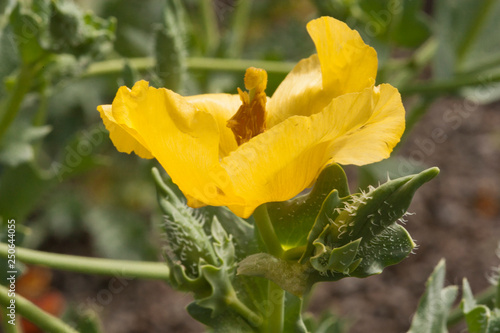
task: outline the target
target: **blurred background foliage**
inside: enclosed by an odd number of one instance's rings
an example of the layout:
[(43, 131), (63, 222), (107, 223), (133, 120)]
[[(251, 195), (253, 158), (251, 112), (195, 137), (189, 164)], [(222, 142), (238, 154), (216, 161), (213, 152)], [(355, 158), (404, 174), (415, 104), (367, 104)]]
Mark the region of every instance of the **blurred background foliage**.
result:
[[(387, 82), (399, 87), (407, 107), (407, 134), (437, 98), (446, 94), (464, 96), (476, 104), (493, 102), (500, 97), (500, 35), (498, 31), (500, 0), (299, 0), (252, 1), (248, 0), (79, 0), (0, 0), (0, 217), (3, 229), (7, 219), (16, 218), (19, 245), (51, 251), (53, 244), (62, 244), (69, 253), (121, 259), (156, 260), (160, 252), (161, 238), (156, 227), (161, 218), (158, 210), (150, 171), (156, 162), (118, 153), (112, 144), (96, 110), (97, 105), (111, 103), (119, 85), (131, 86), (136, 80), (147, 79), (156, 87), (164, 86), (187, 95), (212, 92), (236, 93), (236, 87), (243, 87), (243, 75), (246, 67), (263, 65), (269, 72), (268, 93), (269, 97), (297, 61), (316, 52), (304, 26), (311, 19), (323, 15), (336, 17), (359, 31), (366, 43), (376, 48), (379, 56), (378, 83)], [(402, 176), (400, 158), (396, 154), (391, 159), (358, 169), (358, 186), (364, 187), (391, 176)], [(427, 166), (413, 164), (408, 173), (416, 173)]]

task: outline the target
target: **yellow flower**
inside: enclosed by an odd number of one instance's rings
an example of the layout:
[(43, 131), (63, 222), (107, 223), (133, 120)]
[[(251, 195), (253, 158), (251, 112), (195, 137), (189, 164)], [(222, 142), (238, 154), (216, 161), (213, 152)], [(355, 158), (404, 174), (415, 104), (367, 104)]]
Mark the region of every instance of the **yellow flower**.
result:
[(100, 105), (98, 109), (114, 144), (119, 151), (129, 153), (133, 151), (141, 157), (157, 159), (188, 199), (188, 205), (195, 208), (207, 205), (228, 207), (239, 217), (249, 217), (256, 207), (267, 202), (288, 200), (313, 184), (325, 166), (332, 163), (363, 165), (381, 160), (388, 157), (404, 131), (404, 110), (398, 90), (387, 84), (374, 86), (377, 68), (377, 52), (364, 43), (358, 33), (344, 23), (329, 17), (322, 17), (308, 23), (307, 29), (315, 44), (318, 53), (300, 61), (279, 86), (271, 98), (266, 97), (267, 74), (263, 69), (249, 68), (245, 76), (246, 93), (238, 89), (239, 94), (211, 94), (183, 97), (167, 89), (149, 87), (146, 81), (138, 81), (132, 89), (121, 87), (111, 105)]

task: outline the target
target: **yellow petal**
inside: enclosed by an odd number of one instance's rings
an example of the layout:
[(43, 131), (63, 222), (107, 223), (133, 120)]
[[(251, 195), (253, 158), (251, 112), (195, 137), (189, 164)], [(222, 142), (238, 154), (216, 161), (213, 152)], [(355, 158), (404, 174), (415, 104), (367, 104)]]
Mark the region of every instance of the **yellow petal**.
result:
[(124, 152), (130, 154), (132, 151), (142, 158), (150, 159), (154, 157), (149, 150), (141, 136), (134, 130), (130, 128), (124, 129), (117, 123), (112, 114), (112, 105), (101, 105), (97, 107), (106, 128), (110, 133), (110, 137), (113, 143), (119, 152)]
[(371, 47), (365, 44), (357, 31), (350, 29), (345, 23), (330, 17), (323, 17), (310, 21), (307, 25), (307, 29), (315, 44), (320, 61), (323, 78), (323, 87), (332, 87), (336, 96), (343, 94), (354, 92), (358, 92), (373, 85), (376, 75), (378, 63), (376, 51)]
[[(143, 141), (144, 145), (159, 162), (188, 199), (188, 204), (193, 206), (210, 205), (222, 205), (241, 202), (240, 198), (235, 197), (231, 182), (226, 172), (219, 164), (219, 128), (213, 115), (203, 110), (198, 109), (181, 96), (169, 90), (150, 87), (146, 81), (138, 81), (131, 90), (125, 87), (120, 88), (112, 105), (112, 114), (116, 122), (128, 133), (134, 132), (139, 133)], [(126, 142), (118, 142), (114, 145), (121, 146)]]
[(248, 217), (256, 207), (265, 202), (282, 201), (290, 199), (312, 184), (325, 166), (332, 161), (343, 163), (364, 164), (378, 161), (388, 156), (404, 131), (404, 111), (399, 94), (396, 89), (386, 84), (376, 88), (368, 88), (359, 93), (346, 94), (335, 99), (321, 112), (309, 117), (301, 116), (293, 116), (246, 143), (221, 161), (222, 165), (227, 171), (237, 190), (246, 200), (245, 205), (228, 205), (231, 210), (240, 216)]
[[(397, 89), (388, 84), (382, 84), (372, 90), (371, 109), (362, 109), (363, 103), (362, 99), (366, 98), (366, 92), (373, 89), (366, 89), (356, 103), (352, 104), (355, 94), (350, 94), (334, 100), (325, 110), (326, 112), (346, 109), (340, 113), (342, 117), (336, 117), (335, 122), (342, 125), (335, 126), (336, 130), (344, 134), (331, 143), (332, 159), (336, 162), (342, 164), (349, 164), (362, 165), (376, 162), (389, 157), (393, 149), (400, 140), (405, 128), (405, 113), (400, 94)], [(357, 112), (362, 116), (354, 116)], [(367, 119), (363, 124), (361, 119)]]
[(309, 22), (307, 26), (308, 31), (316, 46), (317, 54), (300, 61), (279, 86), (268, 103), (267, 107), (268, 115), (268, 127), (272, 127), (287, 118), (294, 115), (302, 115), (309, 116), (319, 112), (336, 97), (343, 94), (360, 91), (374, 84), (377, 70), (377, 58), (376, 51), (364, 43), (357, 31), (351, 29), (344, 23), (330, 17), (323, 17)]
[(295, 115), (302, 115), (307, 116), (319, 112), (331, 101), (334, 96), (323, 89), (321, 69), (318, 56), (316, 54), (306, 59), (302, 59), (287, 76), (284, 80), (278, 87), (273, 95), (267, 103), (267, 124), (268, 128), (272, 127), (289, 117)]
[(210, 113), (214, 117), (217, 123), (220, 135), (219, 156), (221, 158), (226, 156), (238, 147), (232, 131), (226, 126), (227, 122), (236, 112), (242, 104), (238, 95), (224, 94), (205, 94), (203, 95), (198, 95), (185, 97), (187, 101), (192, 104), (198, 109)]

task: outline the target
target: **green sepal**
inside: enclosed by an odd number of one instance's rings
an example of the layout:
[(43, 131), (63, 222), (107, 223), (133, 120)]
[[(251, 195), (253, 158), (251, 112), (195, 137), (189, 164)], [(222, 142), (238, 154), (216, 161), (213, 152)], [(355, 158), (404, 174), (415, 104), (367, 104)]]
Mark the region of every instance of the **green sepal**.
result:
[(343, 274), (348, 275), (357, 268), (363, 259), (364, 258), (356, 258), (360, 244), (362, 239), (360, 238), (340, 247), (331, 249), (325, 246), (321, 239), (316, 240), (313, 244), (316, 246), (315, 256), (310, 259), (312, 266), (318, 271), (322, 273), (333, 271), (339, 272)]
[(389, 181), (377, 188), (370, 188), (370, 191), (351, 195), (340, 198), (337, 190), (331, 191), (324, 201), (307, 238), (307, 243), (299, 261), (295, 253), (289, 255), (292, 251), (285, 252), (284, 258), (276, 258), (268, 254), (261, 253), (249, 256), (239, 263), (238, 274), (264, 277), (274, 282), (287, 291), (298, 296), (309, 290), (312, 284), (321, 281), (334, 281), (347, 277), (357, 277), (361, 278), (380, 273), (385, 267), (398, 263), (410, 254), (415, 245), (407, 231), (397, 223), (404, 215), (416, 190), (439, 173), (437, 168), (431, 168), (418, 174)]
[[(258, 252), (258, 247), (253, 241), (254, 227), (244, 220), (236, 216), (225, 207), (212, 207), (208, 206), (202, 208), (196, 209), (196, 219), (201, 223), (201, 221), (212, 221), (215, 216), (223, 229), (229, 234), (233, 236), (232, 241), (234, 245), (236, 258), (241, 259), (251, 254)], [(189, 219), (195, 211), (185, 205), (184, 201), (179, 198), (183, 195), (171, 181), (167, 185), (162, 178), (157, 168), (152, 168), (152, 174), (156, 185), (158, 196), (158, 202), (163, 211), (169, 218), (173, 218), (171, 212), (182, 212), (181, 215), (185, 215)], [(202, 223), (204, 233), (210, 234), (211, 223)]]
[(389, 226), (383, 231), (375, 237), (367, 241), (362, 243), (358, 251), (358, 256), (363, 259), (355, 270), (349, 275), (352, 276), (362, 278), (381, 273), (385, 267), (399, 263), (409, 255), (415, 246), (415, 244), (406, 229), (400, 225), (395, 223)]
[[(306, 248), (300, 262), (305, 263), (308, 259), (320, 273), (330, 269), (344, 274), (362, 277), (380, 273), (384, 267), (397, 263), (406, 257), (415, 246), (406, 230), (396, 223), (405, 213), (417, 188), (437, 174), (437, 169), (429, 169), (420, 174), (401, 178), (389, 182), (367, 193), (356, 194), (340, 199), (337, 191), (332, 191), (326, 199), (308, 236)], [(347, 256), (339, 255), (343, 247), (348, 245), (351, 250)], [(356, 259), (353, 255), (358, 254), (358, 247), (360, 251)], [(354, 271), (360, 265), (359, 269)]]
[[(158, 200), (160, 207), (165, 215), (164, 231), (167, 241), (165, 260), (170, 269), (169, 283), (176, 289), (187, 292), (192, 292), (195, 300), (188, 308), (189, 313), (196, 319), (219, 331), (227, 326), (233, 331), (254, 332), (250, 322), (260, 316), (257, 311), (250, 309), (252, 304), (254, 309), (259, 309), (256, 305), (265, 298), (265, 289), (259, 281), (254, 281), (247, 277), (235, 277), (235, 259), (246, 255), (256, 248), (248, 244), (254, 228), (244, 221), (231, 214), (228, 210), (213, 207), (209, 209), (202, 208), (197, 210), (187, 207), (174, 186), (170, 187), (166, 185), (157, 169), (153, 168), (152, 172), (157, 186)], [(236, 240), (235, 235), (243, 237)], [(241, 310), (244, 306), (249, 311)]]
[(408, 333), (429, 333), (427, 332), (443, 333), (447, 332), (447, 318), (453, 303), (456, 298), (458, 291), (457, 286), (452, 286), (444, 287), (445, 271), (445, 263), (442, 259), (435, 268), (426, 283), (426, 290), (420, 301), (416, 312), (412, 320), (411, 326)]
[(320, 237), (320, 235), (328, 229), (331, 223), (330, 221), (334, 221), (340, 212), (336, 208), (340, 206), (342, 202), (340, 198), (337, 190), (333, 190), (323, 202), (321, 208), (318, 213), (314, 224), (311, 229), (307, 237), (307, 243), (306, 248), (300, 260), (301, 263), (305, 263), (313, 256), (314, 250), (318, 245), (313, 243)]
[(341, 245), (345, 244), (353, 239), (363, 237), (363, 241), (365, 242), (379, 234), (386, 228), (399, 220), (406, 212), (410, 204), (414, 194), (418, 188), (439, 174), (439, 168), (430, 168), (418, 174), (400, 178), (389, 181), (377, 188), (371, 188), (368, 192), (352, 195), (347, 198), (343, 198), (343, 208), (337, 208), (339, 214), (330, 227), (332, 242)]
[(314, 224), (316, 216), (326, 198), (335, 188), (341, 197), (348, 196), (349, 192), (346, 175), (341, 167), (337, 164), (332, 164), (324, 169), (319, 176), (313, 188), (310, 193), (302, 195), (290, 200), (283, 202), (268, 203), (267, 208), (276, 233), (281, 244), (286, 249), (303, 246), (307, 244), (307, 236)]
[(463, 280), (462, 299), (460, 306), (463, 312), (469, 333), (489, 333), (500, 332), (500, 309), (495, 309), (491, 310), (485, 305), (478, 305), (475, 300), (467, 279)]
[[(306, 249), (300, 261), (304, 264), (310, 261), (320, 274), (317, 281), (336, 280), (347, 276), (364, 277), (380, 273), (386, 266), (398, 263), (410, 254), (415, 245), (407, 231), (397, 223), (404, 215), (416, 190), (439, 173), (437, 168), (431, 168), (418, 174), (400, 178), (390, 181), (376, 188), (371, 187), (368, 192), (358, 193), (342, 198), (334, 191), (326, 199), (309, 234)], [(341, 251), (335, 252), (335, 249), (340, 249), (349, 244), (349, 250), (356, 250), (356, 256), (352, 257), (352, 252), (345, 256), (341, 255)], [(342, 261), (342, 265), (331, 265)], [(328, 271), (331, 274), (322, 274)], [(351, 243), (358, 241), (357, 245)]]

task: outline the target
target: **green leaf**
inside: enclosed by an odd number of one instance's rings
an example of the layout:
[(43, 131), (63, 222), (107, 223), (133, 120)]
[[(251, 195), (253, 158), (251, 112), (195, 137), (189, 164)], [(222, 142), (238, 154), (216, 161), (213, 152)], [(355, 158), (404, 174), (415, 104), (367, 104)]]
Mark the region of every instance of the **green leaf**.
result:
[(150, 241), (149, 229), (148, 224), (143, 221), (140, 216), (126, 211), (108, 208), (94, 208), (84, 214), (83, 218), (87, 229), (93, 241), (93, 245), (98, 252), (105, 257), (117, 259), (138, 260), (152, 260), (156, 259), (158, 251), (157, 247)]
[(257, 331), (247, 322), (242, 318), (231, 311), (227, 309), (223, 310), (223, 311), (219, 316), (215, 317), (212, 315), (212, 311), (193, 302), (188, 305), (187, 308), (188, 313), (195, 319), (206, 325), (215, 329), (215, 332), (226, 333), (232, 333), (236, 332), (247, 333), (253, 333)]
[(6, 219), (15, 217), (18, 223), (22, 223), (27, 214), (34, 208), (41, 198), (42, 194), (47, 193), (56, 182), (53, 178), (39, 170), (36, 166), (31, 163), (24, 163), (15, 167), (5, 167), (2, 171), (0, 179), (0, 193), (8, 193), (9, 195), (4, 195), (0, 201), (0, 215)]
[(467, 279), (463, 279), (463, 294), (460, 306), (465, 316), (465, 320), (467, 324), (468, 332), (473, 333), (492, 333), (500, 331), (500, 311), (497, 309), (491, 310), (485, 305), (478, 305), (475, 300)]
[(446, 321), (452, 305), (457, 295), (458, 289), (455, 285), (444, 288), (445, 268), (445, 263), (442, 259), (436, 267), (426, 283), (426, 290), (420, 301), (416, 312), (413, 318), (409, 333), (443, 333), (448, 332), (446, 326)]
[(106, 141), (105, 138), (105, 128), (103, 124), (99, 124), (77, 133), (73, 135), (69, 141), (64, 147), (60, 160), (51, 164), (51, 171), (59, 181), (62, 181), (80, 174), (98, 166), (105, 164), (105, 160), (96, 154)]
[(347, 179), (343, 170), (338, 164), (334, 164), (327, 167), (322, 171), (310, 193), (302, 195), (290, 200), (284, 202), (268, 203), (267, 208), (276, 233), (283, 247), (287, 249), (306, 245), (308, 234), (314, 224), (316, 216), (326, 198), (335, 188), (340, 196), (345, 196), (349, 195)]
[(51, 126), (40, 126), (36, 127), (25, 124), (13, 124), (0, 144), (0, 162), (12, 167), (14, 167), (26, 162), (33, 161), (35, 155), (33, 145), (33, 143), (45, 137), (52, 130)]
[(16, 6), (11, 13), (10, 18), (10, 25), (12, 29), (12, 33), (9, 37), (10, 40), (17, 45), (21, 57), (24, 64), (33, 64), (47, 54), (47, 51), (43, 49), (39, 42), (42, 31), (47, 28), (50, 14), (50, 1), (46, 0), (35, 1), (31, 9), (22, 2), (17, 2)]
[(25, 64), (33, 64), (51, 53), (59, 54), (66, 53), (72, 54), (78, 57), (86, 57), (93, 58), (100, 54), (111, 50), (116, 21), (112, 18), (107, 20), (99, 18), (89, 13), (83, 14), (73, 2), (61, 0), (40, 0), (29, 2), (18, 2), (10, 16), (10, 22), (12, 30), (11, 40), (16, 43)]
[(439, 45), (433, 65), (433, 74), (439, 78), (450, 78), (457, 74), (466, 73), (472, 74), (487, 73), (500, 66), (500, 37), (497, 31), (497, 19), (500, 14), (500, 2), (492, 0), (445, 0), (435, 2), (435, 32)]
[(341, 318), (337, 315), (329, 312), (325, 312), (317, 319), (310, 315), (306, 315), (304, 320), (308, 329), (308, 332), (319, 333), (348, 333), (349, 323), (346, 319)]
[(17, 47), (13, 38), (13, 34), (10, 26), (8, 25), (10, 13), (16, 2), (12, 0), (2, 2), (0, 5), (0, 58), (2, 61), (0, 63), (0, 109), (2, 109), (2, 98), (4, 98), (6, 94), (5, 83), (7, 76), (12, 74), (18, 67), (20, 63), (20, 59), (18, 59)]
[[(399, 2), (402, 8), (402, 12), (395, 22), (394, 26), (391, 29), (391, 40), (399, 46), (408, 47), (417, 47), (430, 37), (430, 22), (423, 9), (424, 1), (420, 0), (404, 1), (405, 0)], [(391, 7), (391, 2), (389, 2), (389, 7)]]

